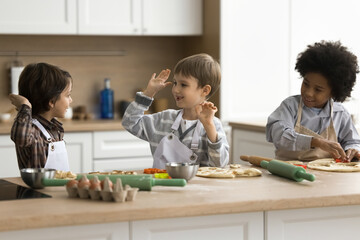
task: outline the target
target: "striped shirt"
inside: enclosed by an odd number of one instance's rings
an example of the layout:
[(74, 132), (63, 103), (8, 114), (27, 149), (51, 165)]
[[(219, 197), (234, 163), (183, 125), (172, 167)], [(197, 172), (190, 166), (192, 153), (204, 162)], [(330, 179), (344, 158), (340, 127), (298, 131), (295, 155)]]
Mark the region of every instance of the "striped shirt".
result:
[[(46, 138), (38, 127), (32, 123), (32, 109), (26, 105), (22, 105), (14, 121), (11, 131), (11, 138), (15, 144), (18, 162), (19, 169), (26, 168), (43, 168), (46, 162), (48, 150), (48, 142)], [(59, 141), (63, 140), (64, 130), (61, 123), (55, 119), (52, 119), (50, 123), (49, 121), (38, 115), (33, 117), (38, 120), (44, 127), (49, 133), (52, 137), (54, 141)]]
[[(286, 98), (281, 104), (268, 118), (266, 129), (266, 135), (267, 141), (272, 142), (277, 149), (292, 151), (310, 150), (312, 137), (307, 135), (297, 133), (294, 129), (295, 124), (297, 120), (297, 112), (301, 95), (297, 95)], [(352, 121), (351, 116), (341, 103), (337, 102), (333, 102), (333, 123), (337, 138), (342, 147), (345, 151), (351, 148), (360, 151), (360, 137)], [(302, 114), (301, 125), (319, 134), (325, 130), (329, 126), (331, 118), (331, 103), (329, 100), (319, 113), (313, 110), (315, 109), (306, 107), (302, 102), (303, 110)]]
[[(164, 111), (153, 114), (144, 115), (144, 111), (148, 110), (151, 104), (153, 99), (146, 96), (139, 92), (136, 95), (136, 99), (127, 108), (123, 117), (122, 124), (126, 130), (139, 138), (149, 142), (152, 154), (154, 155), (156, 149), (163, 137), (169, 134), (172, 130), (171, 128), (180, 110), (169, 109)], [(208, 139), (205, 129), (202, 125), (198, 149), (194, 151), (198, 157), (197, 163), (201, 166), (212, 166), (223, 167), (227, 165), (229, 161), (229, 146), (221, 122), (218, 118), (214, 117), (214, 122), (218, 136), (217, 137), (217, 142), (213, 143)], [(193, 129), (181, 140), (184, 145), (190, 148), (194, 129)], [(175, 130), (174, 134), (179, 138), (179, 132)], [(201, 124), (200, 120), (197, 124)]]

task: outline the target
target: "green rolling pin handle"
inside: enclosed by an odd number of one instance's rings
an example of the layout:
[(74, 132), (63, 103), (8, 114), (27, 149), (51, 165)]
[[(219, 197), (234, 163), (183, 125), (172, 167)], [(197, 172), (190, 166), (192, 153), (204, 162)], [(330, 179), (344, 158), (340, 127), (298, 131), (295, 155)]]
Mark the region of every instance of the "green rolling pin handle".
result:
[(160, 179), (152, 178), (152, 186), (179, 186), (181, 187), (186, 186), (186, 182), (187, 183), (185, 179)]
[(267, 169), (269, 164), (269, 162), (264, 160), (260, 162), (260, 166), (263, 168)]
[(312, 182), (315, 180), (315, 176), (312, 174), (308, 173), (304, 171), (299, 171), (296, 173), (297, 177), (305, 179)]
[(66, 185), (69, 180), (67, 179), (53, 179), (45, 178), (43, 179), (42, 180), (42, 184), (45, 186), (62, 186)]

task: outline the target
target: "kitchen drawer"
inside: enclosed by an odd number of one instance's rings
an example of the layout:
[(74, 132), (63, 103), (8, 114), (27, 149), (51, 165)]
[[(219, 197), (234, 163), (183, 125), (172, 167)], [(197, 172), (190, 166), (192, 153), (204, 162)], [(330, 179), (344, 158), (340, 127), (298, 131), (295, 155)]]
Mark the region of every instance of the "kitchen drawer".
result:
[(148, 157), (152, 156), (150, 149), (149, 143), (138, 138), (126, 131), (101, 131), (97, 132), (94, 132), (93, 144), (94, 148), (94, 159), (109, 158), (121, 158), (144, 157)]
[(153, 164), (153, 158), (150, 156), (148, 157), (125, 158), (121, 159), (104, 159), (94, 160), (94, 171), (103, 171), (122, 170), (142, 170), (146, 168), (151, 168)]

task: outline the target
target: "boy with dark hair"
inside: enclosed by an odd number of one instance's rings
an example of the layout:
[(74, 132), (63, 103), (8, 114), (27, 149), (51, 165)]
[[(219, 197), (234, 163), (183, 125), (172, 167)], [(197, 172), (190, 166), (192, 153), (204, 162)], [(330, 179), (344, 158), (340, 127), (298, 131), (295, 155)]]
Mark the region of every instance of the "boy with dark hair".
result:
[(19, 169), (26, 168), (53, 168), (58, 170), (69, 171), (69, 166), (67, 153), (63, 139), (64, 131), (62, 125), (55, 117), (63, 118), (72, 101), (71, 95), (72, 85), (72, 79), (69, 73), (55, 66), (45, 63), (28, 64), (24, 69), (20, 76), (19, 83), (19, 95), (12, 94), (8, 95), (12, 103), (19, 112), (18, 113), (11, 130), (11, 138), (15, 143), (18, 161)]

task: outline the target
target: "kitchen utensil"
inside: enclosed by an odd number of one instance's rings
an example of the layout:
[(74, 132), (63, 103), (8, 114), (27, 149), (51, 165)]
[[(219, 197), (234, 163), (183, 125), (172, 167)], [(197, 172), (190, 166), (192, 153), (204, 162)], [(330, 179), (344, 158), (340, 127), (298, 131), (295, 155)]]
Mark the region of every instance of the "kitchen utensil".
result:
[(273, 174), (293, 180), (300, 182), (304, 179), (308, 180), (309, 181), (313, 181), (315, 180), (315, 176), (311, 174), (307, 173), (303, 167), (296, 166), (282, 162), (278, 160), (274, 160), (268, 161), (270, 162), (264, 160), (263, 162), (262, 160), (260, 166), (266, 169)]
[(20, 170), (22, 180), (30, 187), (35, 189), (39, 189), (44, 188), (43, 180), (50, 179), (54, 178), (56, 170), (55, 169), (37, 168), (24, 168)]
[(273, 159), (269, 158), (261, 157), (257, 156), (253, 156), (241, 155), (240, 158), (242, 160), (247, 161), (252, 164), (257, 166), (261, 166), (260, 164), (262, 160), (266, 161), (270, 161)]
[[(186, 185), (186, 179), (156, 179), (151, 176), (153, 175), (143, 174), (137, 175), (86, 175), (90, 181), (94, 176), (98, 176), (99, 180), (104, 180), (106, 176), (115, 184), (117, 178), (121, 178), (123, 186), (128, 185), (131, 187), (139, 188), (139, 190), (151, 191), (153, 186), (181, 186), (181, 187)], [(46, 186), (64, 186), (70, 180), (64, 179), (44, 179), (42, 183)], [(81, 179), (82, 175), (79, 174), (77, 177), (77, 181)]]
[(198, 170), (199, 166), (199, 164), (187, 163), (166, 163), (166, 170), (168, 174), (169, 174), (171, 178), (182, 178), (188, 181), (193, 178), (196, 174)]

